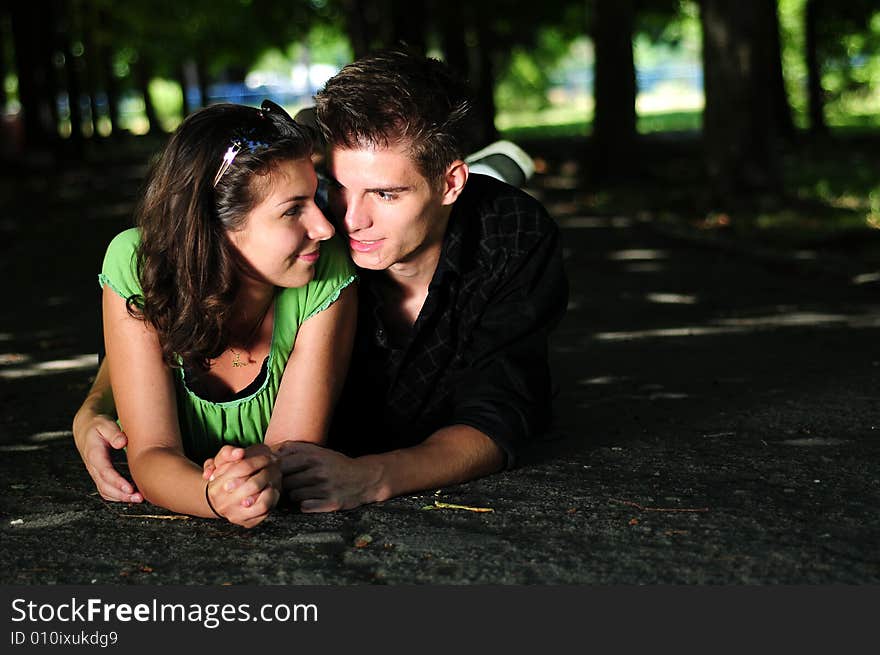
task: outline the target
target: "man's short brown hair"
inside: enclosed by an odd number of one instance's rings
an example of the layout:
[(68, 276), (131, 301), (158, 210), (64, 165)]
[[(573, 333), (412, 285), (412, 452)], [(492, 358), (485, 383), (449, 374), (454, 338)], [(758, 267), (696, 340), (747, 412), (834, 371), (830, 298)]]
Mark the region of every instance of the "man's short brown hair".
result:
[(318, 121), (328, 145), (346, 148), (385, 147), (397, 143), (407, 144), (412, 158), (426, 179), (433, 184), (438, 182), (453, 161), (463, 158), (472, 146), (473, 123), (472, 100), (468, 87), (441, 61), (402, 50), (389, 50), (366, 56), (346, 66), (330, 80), (316, 98)]

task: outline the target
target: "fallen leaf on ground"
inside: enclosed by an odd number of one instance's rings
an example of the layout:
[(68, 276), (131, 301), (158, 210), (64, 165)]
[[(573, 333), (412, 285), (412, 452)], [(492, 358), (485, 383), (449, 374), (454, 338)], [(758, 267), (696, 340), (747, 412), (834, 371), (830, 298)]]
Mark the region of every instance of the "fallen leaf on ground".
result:
[(362, 534), (355, 539), (354, 544), (354, 548), (363, 548), (370, 544), (373, 540), (372, 536), (368, 534)]
[(462, 510), (480, 513), (494, 512), (494, 508), (476, 507), (450, 503), (447, 503), (435, 500), (433, 505), (429, 505), (422, 507), (423, 510), (446, 509), (453, 509)]

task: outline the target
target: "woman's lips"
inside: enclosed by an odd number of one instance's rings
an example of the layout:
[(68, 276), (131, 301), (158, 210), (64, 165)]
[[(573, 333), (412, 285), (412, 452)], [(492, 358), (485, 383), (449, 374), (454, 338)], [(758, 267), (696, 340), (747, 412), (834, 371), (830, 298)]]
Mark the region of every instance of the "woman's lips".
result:
[(379, 249), (383, 240), (381, 239), (373, 241), (363, 241), (352, 238), (354, 237), (349, 237), (349, 242), (351, 250), (362, 253), (368, 253)]
[(320, 254), (319, 249), (311, 252), (298, 255), (297, 258), (307, 263), (312, 263), (316, 262), (319, 258)]

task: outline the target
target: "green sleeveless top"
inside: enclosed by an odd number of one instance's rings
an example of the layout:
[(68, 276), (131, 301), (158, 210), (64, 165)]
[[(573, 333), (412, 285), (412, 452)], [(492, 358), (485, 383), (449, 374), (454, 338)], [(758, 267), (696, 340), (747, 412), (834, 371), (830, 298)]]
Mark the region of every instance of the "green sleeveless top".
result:
[[(314, 279), (303, 287), (280, 289), (276, 295), (273, 334), (268, 358), (267, 373), (262, 385), (251, 395), (226, 402), (214, 402), (201, 398), (188, 388), (185, 373), (181, 366), (174, 374), (179, 422), (185, 451), (189, 458), (199, 463), (205, 459), (214, 456), (223, 444), (247, 446), (263, 442), (285, 367), (292, 350), (299, 327), (304, 321), (331, 305), (345, 287), (355, 280), (354, 270), (344, 245), (335, 237), (322, 243)], [(142, 292), (136, 269), (136, 250), (140, 241), (139, 229), (133, 228), (118, 234), (108, 246), (99, 279), (102, 288), (107, 285), (125, 300)]]

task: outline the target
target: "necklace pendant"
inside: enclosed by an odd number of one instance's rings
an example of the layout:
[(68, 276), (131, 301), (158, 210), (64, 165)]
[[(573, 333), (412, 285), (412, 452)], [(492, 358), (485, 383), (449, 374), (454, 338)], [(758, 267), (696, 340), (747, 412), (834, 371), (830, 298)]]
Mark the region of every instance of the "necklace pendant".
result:
[(241, 360), (240, 355), (237, 351), (233, 351), (232, 367), (237, 368), (245, 366), (245, 365)]

